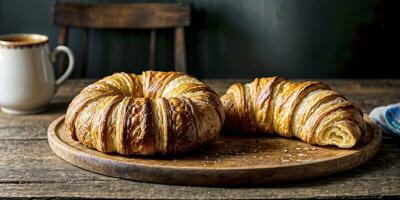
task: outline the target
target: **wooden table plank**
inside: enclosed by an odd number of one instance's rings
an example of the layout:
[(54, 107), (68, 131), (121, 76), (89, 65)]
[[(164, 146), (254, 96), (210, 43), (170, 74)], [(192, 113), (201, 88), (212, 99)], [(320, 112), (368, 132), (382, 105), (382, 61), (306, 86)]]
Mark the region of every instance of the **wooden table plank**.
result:
[[(46, 140), (8, 140), (0, 142), (0, 182), (18, 182), (22, 179), (26, 182), (64, 182), (86, 180), (103, 180), (107, 176), (98, 175), (78, 168), (68, 164), (54, 155), (48, 145)], [(332, 175), (328, 180), (333, 181), (339, 179), (344, 180), (348, 178), (359, 180), (379, 179), (382, 177), (388, 177), (400, 179), (400, 163), (397, 158), (399, 151), (395, 144), (387, 144), (383, 145), (378, 155), (367, 164), (339, 176)], [(22, 175), (27, 172), (29, 176)]]
[[(377, 156), (365, 165), (353, 170), (319, 179), (287, 184), (272, 185), (243, 188), (221, 188), (180, 186), (144, 183), (124, 180), (100, 175), (80, 169), (65, 162), (54, 155), (47, 144), (47, 127), (52, 120), (64, 113), (70, 100), (84, 87), (95, 80), (70, 80), (61, 87), (49, 108), (46, 112), (36, 115), (17, 116), (7, 115), (0, 112), (0, 197), (53, 198), (67, 198), (71, 197), (94, 198), (205, 198), (259, 198), (266, 197), (278, 199), (283, 198), (308, 198), (312, 197), (321, 198), (344, 197), (349, 198), (400, 197), (400, 145), (399, 140), (384, 136), (383, 145)], [(341, 92), (357, 103), (367, 112), (376, 106), (397, 102), (400, 102), (400, 80), (323, 80), (333, 88)], [(249, 81), (247, 80), (204, 80), (221, 95), (231, 83)]]
[[(392, 197), (398, 197), (398, 187), (400, 180), (396, 179), (389, 179), (384, 182), (380, 182), (376, 180), (363, 181), (344, 180), (337, 184), (333, 184), (330, 182), (321, 181), (319, 184), (314, 186), (306, 184), (301, 185), (297, 184), (293, 184), (269, 186), (258, 188), (208, 188), (181, 186), (169, 186), (128, 181), (123, 180), (119, 181), (94, 181), (89, 183), (85, 181), (76, 181), (70, 184), (56, 183), (43, 183), (39, 185), (35, 183), (19, 184), (12, 183), (2, 184), (0, 188), (0, 194), (8, 193), (8, 196), (21, 197), (53, 197), (56, 192), (58, 199), (78, 197), (81, 198), (97, 198), (130, 199), (134, 198), (153, 199), (219, 199), (223, 198), (232, 199), (241, 199), (245, 198), (252, 199), (258, 198), (281, 199), (304, 199), (312, 197), (315, 198), (352, 198), (358, 199), (367, 197), (371, 198)], [(371, 185), (376, 185), (368, 190), (364, 190)], [(342, 191), (339, 197), (336, 191)], [(353, 195), (360, 194), (360, 196)]]

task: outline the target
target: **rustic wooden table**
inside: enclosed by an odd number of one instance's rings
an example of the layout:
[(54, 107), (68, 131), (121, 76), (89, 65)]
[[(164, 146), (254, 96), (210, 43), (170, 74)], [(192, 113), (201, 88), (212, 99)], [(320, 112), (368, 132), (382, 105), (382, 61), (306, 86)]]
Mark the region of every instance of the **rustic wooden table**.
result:
[[(295, 198), (353, 198), (400, 197), (400, 140), (387, 136), (383, 136), (383, 144), (376, 157), (362, 166), (346, 172), (317, 179), (294, 183), (236, 188), (196, 187), (144, 183), (124, 180), (100, 175), (77, 168), (56, 157), (49, 147), (47, 140), (47, 128), (50, 122), (64, 113), (70, 100), (85, 86), (94, 80), (70, 80), (60, 88), (56, 96), (47, 111), (38, 115), (20, 116), (8, 115), (0, 112), (0, 197), (13, 198), (96, 198), (190, 198), (241, 198)], [(376, 106), (400, 102), (400, 80), (323, 80), (335, 89), (341, 92), (358, 104), (367, 112)], [(220, 94), (224, 92), (228, 85), (241, 80), (204, 80)]]

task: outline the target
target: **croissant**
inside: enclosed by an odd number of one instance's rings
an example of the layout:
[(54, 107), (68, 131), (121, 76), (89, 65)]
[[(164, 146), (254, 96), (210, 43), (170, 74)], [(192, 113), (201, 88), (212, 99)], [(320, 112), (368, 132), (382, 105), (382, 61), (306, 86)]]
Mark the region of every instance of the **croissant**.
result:
[(139, 75), (123, 73), (117, 73), (100, 80), (83, 89), (72, 101), (67, 110), (65, 122), (67, 128), (71, 134), (72, 138), (79, 141), (88, 147), (107, 153), (114, 152), (125, 155), (137, 155), (168, 154), (189, 151), (203, 144), (213, 141), (217, 138), (225, 118), (222, 105), (216, 92), (200, 81), (184, 73), (172, 72), (165, 72), (147, 71)]
[(342, 95), (332, 90), (326, 85), (317, 81), (295, 82), (287, 81), (279, 77), (271, 77), (269, 78), (256, 78), (253, 82), (245, 84), (234, 83), (221, 98), (223, 104), (226, 117), (224, 128), (234, 132), (243, 132), (252, 133), (256, 132), (267, 133), (275, 133), (285, 137), (295, 137), (313, 145), (334, 145), (341, 148), (349, 148), (355, 145), (362, 135), (365, 129), (365, 124), (362, 111)]

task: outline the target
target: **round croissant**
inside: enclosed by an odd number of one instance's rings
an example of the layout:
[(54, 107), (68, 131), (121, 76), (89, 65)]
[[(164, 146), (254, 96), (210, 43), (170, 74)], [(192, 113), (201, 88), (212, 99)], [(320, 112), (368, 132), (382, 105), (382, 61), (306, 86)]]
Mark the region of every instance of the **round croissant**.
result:
[(355, 145), (360, 138), (365, 129), (365, 124), (361, 110), (340, 94), (332, 90), (327, 86), (319, 82), (312, 81), (300, 82), (293, 82), (287, 81), (279, 77), (271, 77), (269, 78), (257, 78), (252, 82), (244, 85), (238, 83), (231, 86), (225, 95), (221, 97), (226, 116), (225, 124), (225, 128), (232, 131), (249, 132), (276, 133), (285, 137), (296, 137), (310, 144), (325, 145), (335, 145), (342, 148), (349, 148)]
[(205, 143), (213, 141), (217, 138), (225, 118), (222, 105), (217, 94), (209, 87), (195, 78), (183, 73), (146, 71), (141, 75), (118, 73), (104, 78), (83, 89), (73, 100), (68, 108), (65, 121), (68, 129), (74, 139), (79, 141), (90, 148), (94, 148), (102, 152), (114, 152), (125, 155), (148, 155), (157, 153), (166, 154), (183, 152), (191, 150)]

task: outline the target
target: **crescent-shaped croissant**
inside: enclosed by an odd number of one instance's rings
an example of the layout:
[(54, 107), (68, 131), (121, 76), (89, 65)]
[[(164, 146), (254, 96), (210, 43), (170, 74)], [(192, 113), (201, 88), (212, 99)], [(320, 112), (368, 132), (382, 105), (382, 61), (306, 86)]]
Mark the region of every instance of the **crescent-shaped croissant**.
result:
[(271, 77), (269, 78), (256, 78), (253, 82), (246, 84), (233, 84), (221, 98), (225, 110), (226, 118), (224, 127), (231, 131), (252, 133), (256, 132), (269, 133), (276, 133), (285, 137), (295, 137), (314, 145), (334, 145), (343, 148), (349, 148), (355, 145), (362, 135), (365, 129), (365, 123), (362, 112), (360, 109), (339, 93), (332, 90), (326, 85), (316, 81), (296, 82), (287, 81), (279, 77)]
[(94, 148), (102, 152), (114, 152), (126, 155), (149, 155), (157, 153), (168, 154), (188, 151), (217, 138), (224, 120), (223, 108), (218, 95), (209, 87), (195, 78), (183, 73), (146, 71), (141, 75), (118, 73), (104, 78), (83, 89), (73, 100), (68, 108), (65, 123), (73, 138), (90, 148)]

